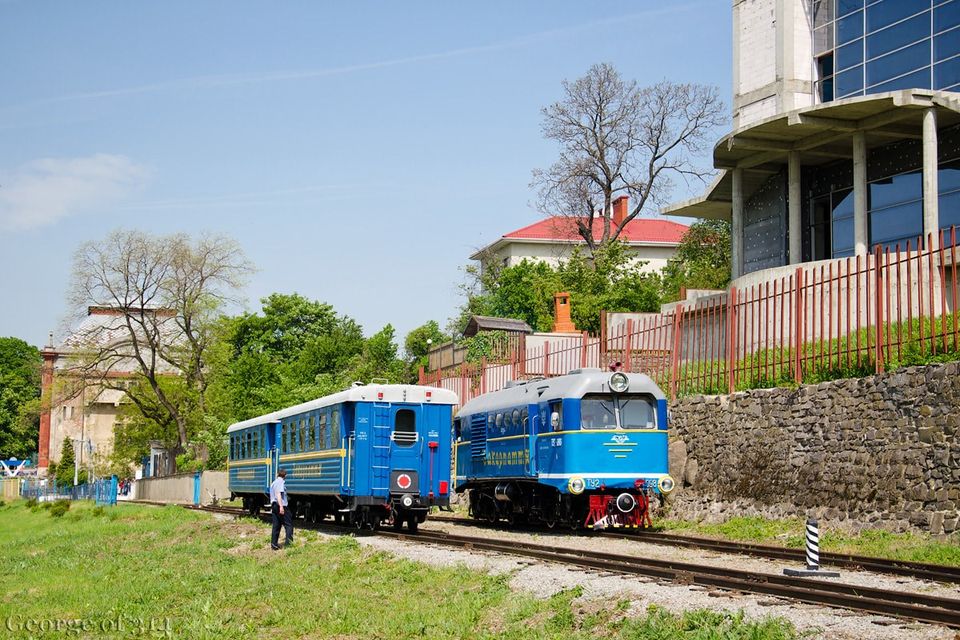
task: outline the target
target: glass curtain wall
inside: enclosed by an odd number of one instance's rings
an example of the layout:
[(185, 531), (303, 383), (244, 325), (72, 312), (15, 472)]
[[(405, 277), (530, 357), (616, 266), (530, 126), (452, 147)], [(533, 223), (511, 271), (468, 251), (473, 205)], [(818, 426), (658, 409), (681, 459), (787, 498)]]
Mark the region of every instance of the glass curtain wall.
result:
[[(868, 235), (870, 247), (880, 246), (895, 251), (898, 246), (904, 251), (909, 240), (911, 248), (916, 248), (918, 240), (923, 234), (922, 172), (918, 169), (868, 181)], [(853, 195), (851, 188), (839, 188), (810, 198), (805, 261), (854, 256)], [(960, 226), (960, 158), (941, 163), (938, 173), (940, 228), (946, 230), (945, 242), (950, 243), (949, 229), (955, 225)]]
[(813, 47), (818, 76), (817, 91), (822, 102), (848, 97), (908, 88), (947, 90), (960, 90), (960, 0), (811, 0), (811, 12), (814, 24)]

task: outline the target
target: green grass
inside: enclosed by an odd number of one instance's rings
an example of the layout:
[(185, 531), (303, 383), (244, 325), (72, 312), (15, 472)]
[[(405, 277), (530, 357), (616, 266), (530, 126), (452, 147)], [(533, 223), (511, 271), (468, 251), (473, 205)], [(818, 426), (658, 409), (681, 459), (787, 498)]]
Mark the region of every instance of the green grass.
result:
[(0, 619), (21, 629), (30, 620), (61, 623), (61, 630), (35, 633), (34, 637), (104, 637), (248, 638), (273, 637), (312, 638), (576, 638), (774, 640), (799, 637), (790, 624), (778, 619), (749, 620), (738, 614), (700, 610), (677, 616), (655, 608), (639, 615), (628, 615), (628, 601), (587, 601), (576, 588), (543, 600), (510, 591), (507, 576), (492, 576), (458, 567), (434, 568), (364, 549), (350, 536), (324, 541), (314, 532), (299, 531), (297, 546), (282, 552), (269, 551), (267, 526), (252, 520), (226, 521), (175, 507), (120, 506), (103, 509), (84, 502), (76, 503), (61, 518), (20, 501), (0, 508), (0, 559), (8, 575), (7, 587), (0, 601)]
[[(821, 551), (859, 555), (953, 566), (960, 566), (960, 534), (954, 534), (944, 539), (937, 539), (927, 535), (912, 533), (894, 533), (882, 530), (865, 530), (855, 535), (821, 529)], [(662, 519), (657, 524), (657, 529), (668, 532), (713, 537), (731, 540), (802, 548), (805, 543), (805, 528), (803, 519), (769, 519), (756, 516), (731, 518), (720, 524), (711, 524), (675, 519)]]

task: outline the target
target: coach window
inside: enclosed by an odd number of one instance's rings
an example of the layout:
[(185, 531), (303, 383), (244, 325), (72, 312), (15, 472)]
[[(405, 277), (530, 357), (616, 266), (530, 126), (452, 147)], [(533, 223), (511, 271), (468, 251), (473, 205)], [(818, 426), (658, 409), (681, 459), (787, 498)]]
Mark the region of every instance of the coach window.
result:
[(503, 426), (503, 422), (504, 422), (502, 413), (497, 413), (496, 416), (495, 423), (497, 427), (499, 427)]
[(528, 410), (529, 409), (525, 408), (522, 411), (522, 420), (523, 428), (526, 433), (527, 430), (529, 425), (528, 420)]
[(416, 424), (416, 416), (413, 410), (407, 409), (399, 409), (396, 413), (394, 426), (393, 439), (398, 446), (410, 446), (415, 443), (417, 439)]
[(330, 446), (334, 448), (340, 448), (340, 413), (339, 409), (334, 409), (332, 412), (332, 417), (330, 427)]
[(519, 409), (514, 409), (512, 413), (512, 420), (513, 424), (512, 426), (516, 428), (521, 426), (521, 413)]
[(319, 417), (319, 428), (318, 426), (320, 448), (324, 450), (327, 446), (328, 421), (328, 413), (324, 410)]
[(303, 417), (299, 421), (300, 445), (300, 451), (307, 451), (309, 447), (309, 443), (307, 437), (306, 421)]

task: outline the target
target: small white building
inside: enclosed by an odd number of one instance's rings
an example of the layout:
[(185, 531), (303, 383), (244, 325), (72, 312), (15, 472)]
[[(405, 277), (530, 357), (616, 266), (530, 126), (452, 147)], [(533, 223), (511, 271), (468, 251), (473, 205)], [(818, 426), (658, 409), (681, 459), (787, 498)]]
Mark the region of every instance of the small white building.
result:
[[(554, 266), (570, 258), (574, 247), (586, 248), (586, 243), (577, 231), (577, 222), (573, 217), (553, 216), (503, 235), (499, 239), (474, 253), (469, 259), (479, 261), (483, 266), (494, 265), (507, 267), (517, 265), (525, 259)], [(644, 262), (642, 271), (653, 272), (660, 271), (674, 254), (688, 227), (674, 221), (657, 218), (642, 218), (638, 217), (627, 224), (620, 237), (636, 261)], [(629, 213), (629, 197), (622, 196), (613, 202), (612, 225), (621, 223)], [(594, 236), (599, 237), (602, 233), (603, 219), (599, 217), (594, 219)]]

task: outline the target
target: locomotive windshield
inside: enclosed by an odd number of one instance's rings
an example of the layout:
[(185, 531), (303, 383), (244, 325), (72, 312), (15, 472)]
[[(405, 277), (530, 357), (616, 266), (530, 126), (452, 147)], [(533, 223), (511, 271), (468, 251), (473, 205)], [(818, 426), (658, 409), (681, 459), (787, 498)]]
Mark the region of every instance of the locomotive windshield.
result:
[(656, 428), (656, 410), (654, 402), (649, 396), (639, 395), (606, 395), (597, 394), (584, 396), (581, 401), (581, 429), (649, 429)]

